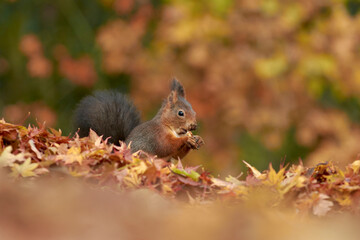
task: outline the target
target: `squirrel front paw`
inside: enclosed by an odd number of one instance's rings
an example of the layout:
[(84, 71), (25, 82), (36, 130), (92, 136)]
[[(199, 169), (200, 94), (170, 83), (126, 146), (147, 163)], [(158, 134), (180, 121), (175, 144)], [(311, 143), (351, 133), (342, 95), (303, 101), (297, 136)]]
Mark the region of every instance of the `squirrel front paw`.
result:
[(194, 136), (190, 136), (187, 141), (188, 146), (192, 149), (198, 149), (203, 145), (205, 144), (203, 139), (200, 136), (196, 135), (192, 135)]

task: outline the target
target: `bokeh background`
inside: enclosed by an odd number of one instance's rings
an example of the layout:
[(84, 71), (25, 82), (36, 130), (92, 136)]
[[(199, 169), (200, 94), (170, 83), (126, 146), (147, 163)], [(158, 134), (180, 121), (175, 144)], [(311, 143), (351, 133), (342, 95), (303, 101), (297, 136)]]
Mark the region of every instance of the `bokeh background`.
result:
[(297, 162), (300, 157), (308, 165), (331, 160), (343, 164), (355, 160), (360, 152), (360, 4), (357, 0), (194, 0), (34, 0), (2, 0), (0, 6), (0, 116), (13, 123), (25, 124), (46, 121), (48, 126), (59, 128), (67, 135), (74, 132), (71, 119), (76, 104), (81, 98), (97, 89), (116, 89), (129, 94), (143, 114), (143, 120), (153, 117), (167, 93), (170, 80), (175, 75), (185, 86), (188, 98), (198, 115), (200, 126), (198, 132), (207, 143), (202, 149), (187, 156), (188, 164), (201, 164), (214, 173), (238, 173), (242, 168), (242, 159), (261, 169), (266, 168), (271, 161), (276, 168), (282, 162)]

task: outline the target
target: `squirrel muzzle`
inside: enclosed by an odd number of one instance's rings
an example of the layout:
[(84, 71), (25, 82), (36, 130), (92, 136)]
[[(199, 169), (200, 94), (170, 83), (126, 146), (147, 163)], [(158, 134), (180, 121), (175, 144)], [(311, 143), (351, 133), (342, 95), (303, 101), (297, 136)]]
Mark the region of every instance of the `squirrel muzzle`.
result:
[(180, 128), (177, 132), (176, 130), (176, 134), (180, 135), (188, 133), (190, 130), (190, 132), (196, 130), (197, 126), (197, 124), (195, 123), (190, 124), (187, 128)]
[(192, 125), (191, 123), (188, 129), (189, 131), (193, 131), (196, 130), (197, 126), (197, 124), (196, 123), (192, 123)]

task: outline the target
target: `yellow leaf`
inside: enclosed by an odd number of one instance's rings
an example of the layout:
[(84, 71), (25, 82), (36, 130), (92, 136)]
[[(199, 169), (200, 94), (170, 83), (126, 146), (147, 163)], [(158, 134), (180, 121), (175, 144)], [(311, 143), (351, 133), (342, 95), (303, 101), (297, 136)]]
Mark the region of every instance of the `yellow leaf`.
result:
[(247, 195), (249, 191), (248, 187), (247, 187), (243, 185), (236, 185), (238, 186), (234, 187), (233, 192), (238, 196), (245, 196)]
[(101, 149), (97, 149), (99, 150), (96, 150), (87, 154), (86, 153), (86, 157), (97, 156), (97, 155), (102, 156), (107, 153), (106, 152), (106, 151)]
[(307, 178), (303, 176), (299, 176), (297, 179), (296, 183), (296, 187), (299, 188), (304, 187), (305, 185), (306, 180), (307, 182)]
[(140, 180), (139, 175), (134, 172), (129, 172), (127, 176), (124, 177), (123, 182), (129, 187), (136, 187), (140, 185), (141, 183), (141, 178)]
[(231, 183), (235, 185), (244, 185), (244, 182), (242, 182), (236, 178), (230, 175), (224, 179), (226, 180), (226, 181)]
[(346, 181), (345, 180), (343, 184), (339, 186), (340, 189), (345, 190), (349, 192), (358, 190), (359, 188), (360, 190), (360, 186), (355, 185), (351, 185)]
[(172, 187), (167, 184), (168, 183), (163, 183), (165, 184), (162, 184), (162, 192), (165, 194), (169, 193), (173, 193), (173, 189), (171, 188)]
[(291, 189), (296, 186), (297, 188), (301, 188), (305, 186), (305, 181), (306, 183), (307, 178), (298, 174), (297, 174), (293, 176), (284, 180), (280, 183), (280, 189), (278, 189), (281, 194), (284, 195)]
[(243, 161), (248, 168), (250, 169), (253, 174), (255, 178), (259, 179), (263, 179), (265, 178), (265, 174), (261, 174), (258, 170), (250, 165), (250, 164), (243, 160)]
[(301, 175), (303, 171), (303, 167), (299, 165), (300, 166), (297, 166), (294, 172), (288, 172), (284, 178), (279, 184), (279, 185), (278, 189), (281, 194), (284, 195), (291, 189), (294, 187), (301, 188), (305, 186), (305, 182), (307, 181), (307, 178)]
[(81, 154), (81, 149), (82, 148), (73, 146), (67, 152), (65, 159), (65, 164), (70, 164), (75, 162), (82, 163), (83, 157)]
[(270, 165), (270, 170), (268, 176), (268, 182), (273, 185), (280, 183), (284, 178), (284, 174), (285, 168), (280, 169), (278, 173), (276, 173), (276, 172), (273, 168), (271, 164)]
[(134, 161), (134, 163), (126, 166), (127, 168), (128, 166), (128, 173), (124, 178), (124, 182), (127, 186), (131, 187), (138, 186), (141, 184), (141, 175), (145, 173), (148, 168), (148, 167), (145, 162), (135, 158)]
[(270, 170), (268, 174), (268, 184), (269, 182), (272, 186), (273, 185), (277, 183), (277, 175), (271, 164), (270, 165)]
[(352, 200), (350, 195), (348, 194), (344, 195), (340, 195), (336, 198), (334, 199), (342, 206), (350, 206), (352, 204)]
[(134, 167), (130, 170), (133, 171), (137, 174), (144, 174), (148, 168), (148, 166), (144, 163), (146, 162), (141, 161), (139, 165), (135, 167)]
[(0, 156), (0, 167), (9, 166), (13, 166), (13, 163), (16, 161), (24, 161), (25, 159), (25, 155), (24, 153), (20, 153), (16, 155), (12, 154), (12, 146), (7, 146), (2, 152)]
[(90, 172), (87, 170), (82, 172), (78, 172), (74, 170), (70, 169), (69, 172), (71, 176), (76, 177), (80, 177), (84, 176)]
[(360, 166), (360, 160), (357, 160), (353, 162), (350, 166), (352, 170), (353, 170), (355, 174), (358, 173)]
[(19, 177), (20, 176), (25, 177), (29, 177), (36, 176), (36, 173), (32, 172), (40, 165), (36, 163), (31, 163), (31, 159), (29, 158), (27, 159), (26, 159), (24, 163), (20, 164), (20, 165), (15, 163), (11, 169), (12, 169), (12, 171), (11, 175), (15, 177)]
[(229, 181), (225, 181), (217, 178), (211, 178), (211, 181), (213, 186), (222, 187), (232, 187), (233, 185), (234, 184), (227, 182)]

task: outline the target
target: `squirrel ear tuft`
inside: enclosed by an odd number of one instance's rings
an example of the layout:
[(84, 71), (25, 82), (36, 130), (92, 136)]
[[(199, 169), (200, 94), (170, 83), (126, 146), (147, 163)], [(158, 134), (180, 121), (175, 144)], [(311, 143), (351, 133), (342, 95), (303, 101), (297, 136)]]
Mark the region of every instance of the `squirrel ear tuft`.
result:
[(167, 104), (172, 108), (178, 100), (178, 95), (176, 91), (171, 91), (168, 97), (167, 98)]
[(178, 96), (180, 96), (184, 98), (185, 98), (185, 91), (183, 85), (175, 78), (173, 78), (171, 85), (171, 90), (176, 92)]

